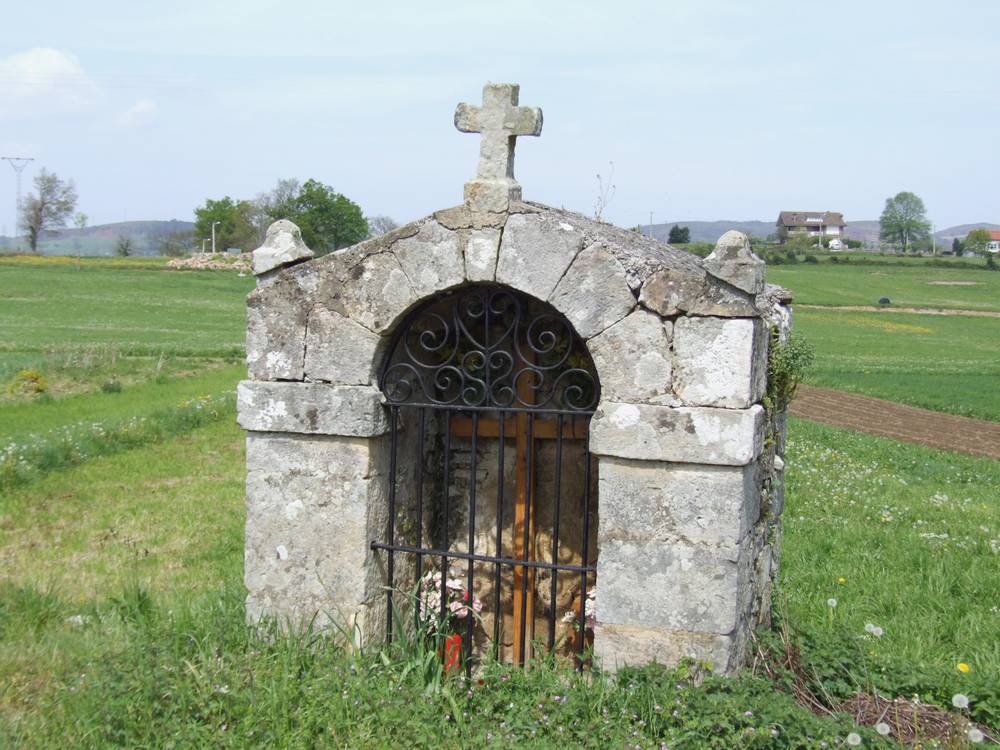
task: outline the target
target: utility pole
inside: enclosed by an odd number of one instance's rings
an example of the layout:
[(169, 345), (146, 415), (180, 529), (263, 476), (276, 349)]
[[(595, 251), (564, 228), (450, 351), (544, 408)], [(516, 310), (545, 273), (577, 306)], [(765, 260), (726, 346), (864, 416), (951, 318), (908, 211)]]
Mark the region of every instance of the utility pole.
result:
[(222, 222), (220, 221), (213, 221), (211, 225), (212, 237), (211, 236), (212, 252), (213, 256), (216, 252), (216, 232), (215, 227)]
[(16, 202), (14, 230), (15, 245), (18, 234), (18, 227), (20, 220), (22, 188), (22, 174), (28, 163), (35, 160), (29, 157), (9, 157), (5, 156), (0, 158), (1, 159), (8, 162), (14, 170), (16, 175)]
[(650, 219), (649, 220), (649, 235), (651, 239), (653, 236), (653, 218), (654, 212), (650, 209), (649, 215)]

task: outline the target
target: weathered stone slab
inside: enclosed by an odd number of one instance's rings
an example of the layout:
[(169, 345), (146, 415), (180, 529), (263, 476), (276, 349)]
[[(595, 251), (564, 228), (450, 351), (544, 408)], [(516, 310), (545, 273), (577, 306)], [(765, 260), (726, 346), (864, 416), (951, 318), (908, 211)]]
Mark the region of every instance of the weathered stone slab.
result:
[(701, 317), (679, 317), (675, 322), (673, 344), (675, 356), (674, 391), (686, 405), (746, 408), (761, 399), (764, 390), (767, 361), (767, 339), (765, 329), (760, 319)]
[(285, 265), (304, 259), (312, 258), (315, 253), (304, 244), (299, 227), (290, 221), (282, 219), (271, 224), (267, 230), (265, 240), (262, 246), (254, 250), (252, 254), (252, 266), (254, 275), (259, 275)]
[(437, 211), (433, 215), (433, 219), (450, 230), (493, 228), (503, 228), (507, 218), (507, 213), (496, 213), (472, 211), (464, 203), (463, 205)]
[(636, 301), (626, 281), (624, 268), (607, 249), (599, 245), (592, 245), (579, 252), (549, 298), (549, 302), (567, 317), (581, 337), (588, 340), (624, 317), (636, 306)]
[(299, 383), (242, 381), (237, 388), (237, 402), (238, 422), (244, 429), (261, 432), (283, 432), (365, 437), (379, 435), (389, 431), (389, 422), (377, 388), (368, 386), (343, 386), (320, 383)]
[(731, 547), (747, 535), (760, 516), (760, 489), (755, 464), (737, 467), (627, 460), (605, 456), (600, 459), (598, 476), (600, 505), (599, 541), (671, 541)]
[(373, 568), (367, 542), (373, 536), (369, 508), (385, 504), (385, 487), (378, 470), (384, 458), (380, 444), (366, 439), (318, 436), (265, 435), (250, 433), (247, 438), (247, 516), (244, 573), (247, 590), (247, 620), (255, 623), (264, 613), (287, 625), (325, 627), (331, 624), (349, 625), (365, 601), (374, 595), (366, 570)]
[(465, 263), (465, 276), (467, 280), (476, 282), (485, 281), (493, 281), (495, 276), (501, 233), (499, 229), (489, 228), (485, 228), (477, 230), (472, 230), (467, 233), (464, 255)]
[(318, 274), (308, 263), (271, 274), (268, 282), (257, 287), (247, 296), (246, 360), (250, 377), (259, 380), (302, 380), (307, 317), (311, 306), (310, 298), (318, 283)]
[(752, 252), (749, 240), (745, 234), (730, 229), (717, 242), (712, 252), (704, 261), (704, 268), (712, 275), (752, 295), (756, 295), (764, 290), (765, 263)]
[(496, 281), (511, 286), (542, 300), (547, 300), (558, 282), (583, 246), (583, 234), (568, 223), (555, 221), (545, 214), (535, 214), (517, 214), (509, 217), (503, 231), (496, 272)]
[(767, 284), (764, 291), (757, 295), (756, 305), (761, 312), (762, 317), (768, 325), (774, 327), (779, 341), (786, 342), (790, 334), (792, 325), (792, 311), (790, 305), (792, 298), (792, 293), (783, 287), (772, 284)]
[(408, 238), (402, 239), (393, 244), (392, 250), (409, 281), (414, 294), (419, 298), (427, 297), (439, 291), (461, 284), (464, 279), (464, 261), (457, 233), (447, 229), (436, 222), (426, 222), (420, 228), (418, 233)]
[(742, 466), (751, 462), (759, 455), (763, 443), (764, 411), (760, 404), (741, 410), (700, 407), (670, 407), (612, 402), (602, 402), (592, 419), (590, 432), (591, 450), (595, 454), (645, 460)]
[(364, 257), (347, 269), (347, 277), (339, 291), (339, 304), (343, 306), (345, 314), (357, 323), (377, 333), (384, 333), (394, 324), (404, 311), (418, 299), (406, 274), (394, 254), (390, 252), (379, 252)]
[(324, 381), (342, 385), (365, 385), (374, 384), (377, 378), (376, 351), (381, 340), (380, 336), (340, 314), (317, 305), (308, 317), (304, 370), (305, 378), (311, 381)]
[(670, 347), (672, 323), (663, 321), (655, 314), (639, 308), (589, 341), (587, 345), (598, 374), (604, 399), (610, 401), (680, 405), (672, 391), (672, 358)]
[(627, 624), (725, 634), (735, 631), (742, 612), (741, 603), (750, 598), (743, 590), (752, 587), (751, 563), (746, 544), (723, 547), (655, 541), (641, 542), (606, 540), (601, 543), (597, 567), (597, 620), (602, 623)]
[(640, 304), (665, 317), (671, 317), (680, 313), (726, 317), (751, 317), (759, 314), (749, 295), (709, 276), (702, 271), (694, 272), (684, 269), (664, 269), (650, 275), (642, 285), (639, 298)]
[(613, 671), (628, 666), (642, 666), (654, 662), (674, 667), (686, 658), (710, 664), (715, 672), (728, 675), (735, 674), (742, 662), (748, 638), (748, 630), (744, 623), (731, 634), (702, 633), (679, 629), (652, 628), (639, 625), (602, 623), (598, 622), (595, 628), (594, 652), (602, 670)]

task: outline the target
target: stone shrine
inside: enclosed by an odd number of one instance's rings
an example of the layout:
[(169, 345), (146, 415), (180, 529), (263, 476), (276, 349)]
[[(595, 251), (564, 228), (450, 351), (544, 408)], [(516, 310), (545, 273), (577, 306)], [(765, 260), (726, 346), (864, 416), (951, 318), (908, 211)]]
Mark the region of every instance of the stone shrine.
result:
[[(605, 668), (694, 657), (727, 674), (740, 669), (752, 628), (769, 619), (771, 590), (780, 554), (785, 416), (765, 409), (768, 341), (787, 337), (791, 319), (787, 292), (764, 283), (764, 266), (743, 234), (727, 231), (706, 260), (650, 238), (563, 210), (524, 201), (512, 170), (516, 137), (541, 134), (542, 111), (518, 105), (517, 85), (486, 84), (482, 106), (458, 105), (455, 126), (482, 137), (478, 171), (464, 189), (464, 202), (357, 245), (315, 259), (292, 222), (277, 221), (252, 259), (258, 287), (248, 296), (247, 379), (238, 388), (239, 424), (248, 431), (245, 577), (248, 621), (271, 616), (286, 626), (343, 627), (369, 642), (388, 637), (421, 606), (436, 608), (464, 640), (464, 654), (522, 662), (543, 647), (581, 654), (590, 647)], [(441, 585), (441, 595), (429, 600), (427, 588)]]

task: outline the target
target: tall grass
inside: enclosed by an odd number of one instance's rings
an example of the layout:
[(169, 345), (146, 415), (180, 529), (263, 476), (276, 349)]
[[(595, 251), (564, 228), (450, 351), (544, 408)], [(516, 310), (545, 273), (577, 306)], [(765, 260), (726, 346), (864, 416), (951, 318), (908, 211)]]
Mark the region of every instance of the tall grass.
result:
[(75, 423), (23, 441), (13, 441), (0, 448), (0, 490), (7, 490), (38, 478), (48, 472), (77, 464), (92, 458), (164, 440), (170, 437), (187, 432), (211, 422), (234, 417), (235, 393), (231, 392), (215, 396), (205, 396), (186, 401), (173, 408), (161, 409), (144, 416), (134, 416), (117, 421)]
[[(427, 748), (514, 747), (647, 748), (818, 747), (840, 745), (849, 731), (862, 731), (877, 748), (875, 733), (856, 729), (848, 716), (822, 720), (796, 705), (790, 696), (775, 691), (767, 680), (748, 676), (733, 681), (709, 675), (696, 665), (578, 674), (541, 659), (523, 671), (491, 662), (468, 683), (462, 676), (442, 677), (430, 690), (426, 672), (413, 668), (418, 652), (353, 649), (342, 637), (302, 630), (281, 633), (272, 623), (250, 628), (243, 622), (242, 589), (230, 587), (170, 603), (144, 598), (141, 604), (122, 604), (134, 593), (96, 604), (71, 623), (52, 617), (36, 637), (41, 647), (56, 650), (62, 659), (33, 711), (8, 707), (6, 726), (0, 730), (0, 741), (12, 747), (274, 747)], [(8, 616), (18, 617), (25, 594), (0, 589), (0, 597), (12, 599)]]

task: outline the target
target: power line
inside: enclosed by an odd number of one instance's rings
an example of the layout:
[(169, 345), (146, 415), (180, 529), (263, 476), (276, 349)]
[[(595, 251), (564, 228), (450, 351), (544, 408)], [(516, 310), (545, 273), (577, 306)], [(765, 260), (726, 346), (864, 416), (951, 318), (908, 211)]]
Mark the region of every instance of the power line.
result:
[(16, 175), (16, 196), (15, 219), (13, 234), (16, 243), (18, 223), (20, 219), (22, 195), (22, 174), (29, 162), (34, 161), (32, 157), (9, 157), (5, 156), (0, 159), (8, 162), (14, 170)]

